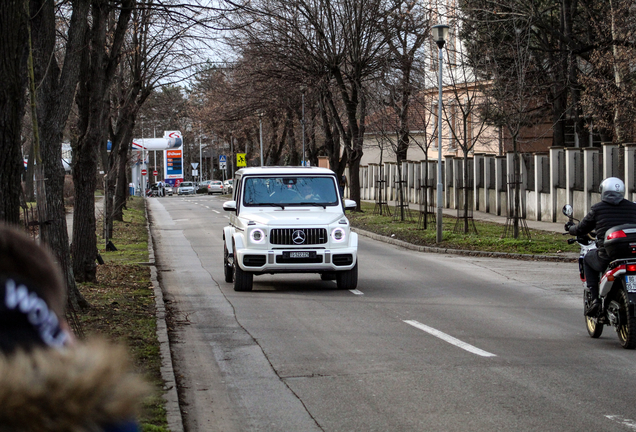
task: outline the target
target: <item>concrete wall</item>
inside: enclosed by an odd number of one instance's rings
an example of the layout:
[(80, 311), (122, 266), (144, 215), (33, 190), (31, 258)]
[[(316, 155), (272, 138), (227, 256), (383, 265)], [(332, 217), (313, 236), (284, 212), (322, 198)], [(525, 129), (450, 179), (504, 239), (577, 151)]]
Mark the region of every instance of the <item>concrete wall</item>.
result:
[[(600, 148), (550, 148), (548, 153), (538, 153), (519, 158), (520, 167), (521, 215), (528, 219), (556, 222), (566, 222), (561, 210), (566, 203), (573, 204), (576, 219), (582, 218), (593, 204), (599, 201), (598, 184), (606, 177), (615, 176), (626, 180), (626, 198), (636, 201), (636, 144), (628, 144), (622, 147), (609, 143)], [(504, 156), (495, 156), (491, 154), (475, 154), (468, 164), (472, 169), (468, 193), (472, 194), (473, 210), (506, 216), (509, 211), (508, 202), (513, 202), (514, 180), (514, 163), (512, 152)], [(403, 162), (401, 169), (405, 188), (405, 198), (409, 203), (419, 204), (427, 181), (428, 186), (429, 205), (433, 205), (437, 181), (437, 160), (423, 160)], [(379, 180), (384, 180), (382, 193), (383, 201), (395, 201), (397, 197), (398, 175), (397, 163), (392, 162), (381, 164), (368, 164), (360, 167), (362, 199), (377, 201)], [(464, 190), (462, 186), (464, 165), (462, 157), (446, 156), (442, 162), (444, 207), (454, 209), (462, 208)], [(525, 166), (530, 160), (534, 165)], [(428, 167), (428, 179), (424, 174)]]

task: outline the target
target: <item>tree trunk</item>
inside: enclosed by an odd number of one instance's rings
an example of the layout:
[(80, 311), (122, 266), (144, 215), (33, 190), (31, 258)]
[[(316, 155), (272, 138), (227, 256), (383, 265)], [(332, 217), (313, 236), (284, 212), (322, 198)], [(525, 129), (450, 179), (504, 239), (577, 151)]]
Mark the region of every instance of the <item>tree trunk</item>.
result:
[(72, 246), (73, 268), (77, 282), (96, 281), (96, 262), (97, 254), (95, 208), (95, 202), (94, 193), (96, 189), (97, 157), (98, 159), (97, 143), (100, 134), (92, 134), (83, 139), (81, 145), (85, 147), (83, 151), (74, 151), (74, 161), (73, 178), (75, 189), (75, 204), (73, 224), (73, 241)]
[(20, 220), (20, 203), (21, 177), (24, 170), (21, 148), (21, 124), (24, 112), (25, 103), (27, 52), (27, 42), (26, 36), (28, 18), (23, 0), (4, 0), (0, 4), (0, 74), (3, 78), (0, 82), (0, 153), (2, 157), (0, 161), (0, 193), (0, 219), (11, 224), (18, 224)]
[(116, 164), (108, 171), (108, 175), (104, 176), (104, 192), (103, 213), (102, 217), (103, 223), (103, 231), (104, 245), (106, 246), (111, 239), (113, 228), (114, 205), (114, 201), (116, 185), (116, 177), (115, 172)]
[(35, 201), (34, 182), (35, 171), (34, 167), (35, 157), (35, 147), (32, 142), (29, 152), (28, 160), (26, 170), (26, 174), (24, 190), (26, 200), (29, 202)]
[(127, 175), (128, 161), (128, 157), (130, 150), (130, 146), (123, 142), (118, 151), (117, 168), (117, 181), (114, 202), (113, 219), (119, 221), (123, 221), (123, 210), (126, 206), (126, 201), (128, 194), (128, 179)]
[(46, 196), (47, 224), (41, 226), (42, 236), (53, 252), (64, 274), (67, 284), (70, 304), (76, 309), (89, 306), (77, 288), (72, 268), (68, 232), (64, 202), (64, 182), (65, 172), (61, 161), (62, 157), (61, 147), (63, 130), (66, 124), (74, 96), (79, 74), (79, 61), (84, 32), (87, 26), (88, 2), (82, 0), (73, 2), (73, 9), (66, 48), (64, 71), (61, 71), (56, 61), (52, 61), (55, 45), (55, 12), (53, 3), (45, 0), (33, 0), (31, 6), (34, 13), (32, 22), (34, 46), (34, 60), (36, 79), (38, 83), (38, 119), (40, 134), (41, 161), (46, 181)]
[(80, 115), (78, 121), (79, 139), (73, 151), (74, 157), (73, 177), (75, 188), (75, 204), (72, 251), (74, 273), (78, 281), (95, 281), (96, 275), (97, 241), (96, 236), (95, 203), (94, 193), (96, 189), (98, 161), (101, 147), (106, 147), (110, 98), (109, 91), (115, 71), (134, 4), (133, 0), (122, 0), (116, 25), (108, 17), (115, 12), (112, 4), (103, 0), (92, 0), (91, 17), (92, 28), (86, 34), (86, 44), (90, 48), (82, 58), (80, 82), (76, 98)]
[(520, 169), (518, 147), (517, 135), (516, 134), (512, 136), (513, 142), (513, 147), (514, 151), (513, 156), (513, 166), (514, 198), (513, 223), (513, 238), (518, 240), (519, 236), (519, 224), (520, 194), (520, 190), (519, 167)]
[(469, 201), (469, 181), (468, 158), (468, 147), (465, 147), (463, 157), (463, 161), (464, 169), (463, 176), (464, 196), (463, 203), (464, 209), (463, 213), (464, 225), (464, 233), (468, 235), (469, 229), (468, 211)]

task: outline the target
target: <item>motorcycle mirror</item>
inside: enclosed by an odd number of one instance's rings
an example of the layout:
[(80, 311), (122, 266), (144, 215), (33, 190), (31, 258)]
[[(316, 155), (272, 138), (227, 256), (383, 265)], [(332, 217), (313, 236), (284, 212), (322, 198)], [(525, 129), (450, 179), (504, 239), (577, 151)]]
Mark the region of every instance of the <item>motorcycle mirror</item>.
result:
[(572, 217), (573, 211), (573, 209), (571, 205), (567, 204), (563, 207), (562, 211), (564, 215), (568, 217)]

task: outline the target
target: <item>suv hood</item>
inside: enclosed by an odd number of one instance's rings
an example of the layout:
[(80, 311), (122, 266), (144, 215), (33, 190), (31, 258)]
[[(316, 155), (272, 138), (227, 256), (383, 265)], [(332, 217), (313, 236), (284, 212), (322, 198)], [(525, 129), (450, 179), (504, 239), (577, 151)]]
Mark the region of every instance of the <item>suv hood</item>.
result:
[(272, 227), (307, 226), (313, 226), (326, 225), (334, 223), (345, 217), (341, 212), (335, 213), (325, 212), (321, 207), (318, 212), (314, 209), (302, 210), (298, 211), (294, 210), (282, 210), (263, 212), (259, 212), (242, 215), (241, 218), (261, 224), (268, 225)]

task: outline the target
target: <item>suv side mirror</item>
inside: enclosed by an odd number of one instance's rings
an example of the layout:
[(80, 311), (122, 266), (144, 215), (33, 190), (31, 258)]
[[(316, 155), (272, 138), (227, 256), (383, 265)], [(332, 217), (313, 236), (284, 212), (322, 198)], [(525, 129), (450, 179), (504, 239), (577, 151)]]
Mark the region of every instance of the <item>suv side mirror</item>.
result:
[(236, 201), (228, 201), (223, 203), (223, 209), (226, 211), (236, 211)]
[(344, 201), (344, 205), (345, 211), (348, 210), (355, 210), (357, 207), (357, 203), (353, 200), (345, 199)]

